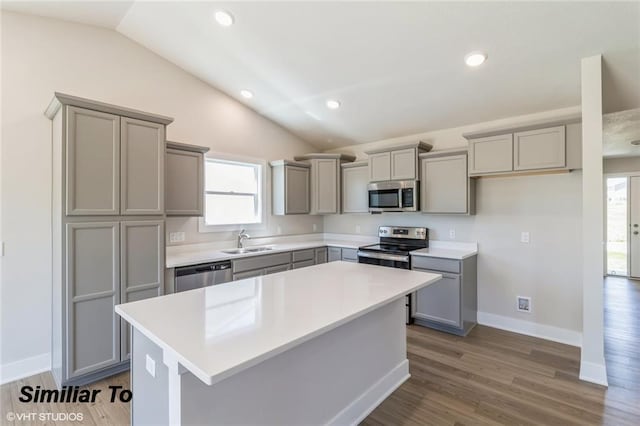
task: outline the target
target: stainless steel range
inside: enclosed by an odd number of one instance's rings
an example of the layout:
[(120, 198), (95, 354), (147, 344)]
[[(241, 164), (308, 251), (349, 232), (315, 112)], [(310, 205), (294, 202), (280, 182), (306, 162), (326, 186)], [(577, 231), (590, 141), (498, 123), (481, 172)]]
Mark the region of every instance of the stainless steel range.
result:
[[(380, 226), (378, 232), (380, 239), (379, 243), (371, 245), (360, 247), (358, 251), (358, 262), (383, 266), (405, 269), (411, 269), (411, 260), (410, 251), (428, 247), (428, 229), (423, 227), (404, 227)], [(413, 322), (411, 316), (411, 294), (406, 296), (406, 321), (408, 325)]]

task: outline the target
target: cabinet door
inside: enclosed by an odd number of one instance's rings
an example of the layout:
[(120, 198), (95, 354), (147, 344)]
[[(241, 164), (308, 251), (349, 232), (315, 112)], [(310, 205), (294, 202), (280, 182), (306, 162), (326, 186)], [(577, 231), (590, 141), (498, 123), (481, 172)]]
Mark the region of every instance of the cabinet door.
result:
[(123, 117), (121, 121), (121, 215), (152, 215), (164, 213), (164, 193), (165, 137), (164, 125)]
[(166, 158), (165, 201), (165, 210), (167, 215), (178, 216), (203, 216), (204, 192), (204, 156), (202, 153), (172, 149), (166, 149)]
[(345, 261), (354, 262), (358, 262), (357, 249), (342, 248), (341, 253), (341, 260)]
[(306, 168), (291, 166), (285, 166), (284, 172), (285, 174), (285, 214), (308, 214), (310, 211), (310, 169)]
[(360, 167), (348, 167), (342, 168), (342, 213), (364, 213), (368, 212), (368, 192), (367, 188), (368, 182), (368, 166)]
[(120, 116), (69, 106), (67, 110), (66, 163), (66, 215), (119, 215), (120, 211)]
[(93, 223), (69, 223), (66, 229), (67, 257), (66, 273), (67, 279), (66, 290), (68, 311), (66, 344), (67, 358), (67, 377), (71, 378), (93, 372), (100, 369), (120, 363), (120, 321), (114, 310), (115, 306), (120, 300), (119, 272), (120, 268), (119, 243), (120, 230), (118, 222), (95, 222)]
[(415, 180), (417, 177), (416, 169), (417, 157), (416, 151), (413, 147), (408, 149), (398, 150), (391, 152), (391, 180)]
[(381, 153), (370, 154), (368, 157), (369, 165), (369, 180), (370, 182), (391, 180), (391, 152), (383, 152)]
[(328, 262), (338, 261), (342, 259), (342, 249), (338, 247), (328, 247)]
[(317, 214), (335, 214), (339, 212), (338, 200), (339, 194), (338, 183), (338, 162), (333, 159), (319, 159), (314, 161), (313, 167), (312, 192), (313, 199), (312, 204), (312, 213)]
[[(422, 319), (438, 322), (445, 325), (459, 328), (462, 327), (461, 306), (461, 285), (460, 275), (450, 274), (442, 274), (443, 278), (439, 281), (417, 291), (416, 296), (415, 317)], [(427, 271), (429, 272), (438, 273), (434, 271)]]
[[(121, 291), (120, 303), (127, 303), (161, 295), (163, 294), (164, 284), (164, 221), (131, 221), (121, 223), (120, 269)], [(121, 320), (121, 359), (126, 361), (130, 356), (130, 327), (126, 321)]]
[(322, 247), (324, 248), (319, 248), (315, 249), (315, 264), (318, 264), (327, 263), (328, 252), (326, 247)]
[(561, 168), (566, 166), (565, 125), (551, 128), (541, 129), (523, 132), (518, 132), (514, 134), (514, 145), (513, 158), (514, 170), (530, 170), (552, 168)]
[(513, 171), (513, 134), (503, 135), (469, 140), (469, 174), (486, 174)]
[(432, 158), (424, 158), (421, 162), (422, 169), (421, 178), (421, 212), (426, 213), (468, 213), (468, 194), (467, 155), (456, 155), (456, 156)]
[(259, 269), (255, 270), (243, 272), (233, 274), (233, 279), (234, 281), (243, 279), (256, 277), (260, 276), (265, 275), (265, 269)]

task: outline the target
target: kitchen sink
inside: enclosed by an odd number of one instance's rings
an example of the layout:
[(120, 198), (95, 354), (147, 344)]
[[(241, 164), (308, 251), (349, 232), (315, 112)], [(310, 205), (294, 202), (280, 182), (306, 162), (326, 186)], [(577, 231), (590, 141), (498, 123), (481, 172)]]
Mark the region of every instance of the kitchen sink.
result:
[(273, 250), (273, 248), (271, 247), (251, 247), (247, 248), (241, 248), (226, 250), (222, 250), (223, 253), (232, 254), (238, 254), (253, 253), (266, 251)]

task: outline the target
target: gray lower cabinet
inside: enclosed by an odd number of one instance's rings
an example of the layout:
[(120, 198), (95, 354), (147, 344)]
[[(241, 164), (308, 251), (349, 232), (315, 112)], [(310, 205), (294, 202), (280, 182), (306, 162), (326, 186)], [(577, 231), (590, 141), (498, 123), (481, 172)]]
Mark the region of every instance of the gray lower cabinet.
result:
[(328, 262), (343, 260), (341, 261), (358, 262), (357, 249), (344, 248), (336, 247), (328, 247)]
[[(127, 221), (120, 224), (121, 229), (120, 270), (121, 284), (120, 303), (128, 303), (162, 295), (164, 291), (164, 227), (164, 221)], [(121, 318), (121, 360), (130, 359), (130, 326)]]
[(316, 248), (315, 251), (315, 264), (318, 264), (327, 263), (328, 251), (329, 250), (325, 247), (320, 247), (322, 248)]
[(232, 262), (233, 280), (236, 280), (255, 277), (271, 273), (279, 272), (290, 269), (292, 254), (291, 252), (283, 252), (285, 253), (280, 253), (261, 255), (233, 260)]
[(292, 269), (298, 269), (306, 267), (312, 266), (316, 263), (315, 262), (314, 260), (305, 260), (307, 261), (302, 261), (293, 263), (292, 265)]
[(54, 318), (54, 321), (62, 321), (63, 345), (63, 349), (66, 354), (66, 365), (62, 366), (65, 372), (64, 381), (120, 363), (120, 321), (114, 310), (114, 306), (120, 302), (120, 222), (94, 222), (92, 223), (71, 223), (66, 226), (67, 260), (65, 293), (68, 310), (67, 316), (62, 312), (62, 318)]
[(259, 269), (236, 273), (233, 274), (233, 281), (249, 278), (265, 275), (265, 270), (266, 269), (263, 268)]
[(165, 187), (165, 211), (168, 216), (204, 216), (204, 198), (205, 194), (204, 185), (204, 155), (210, 148), (195, 146), (168, 141), (166, 146)]
[(463, 260), (434, 258), (419, 256), (411, 256), (412, 269), (440, 274), (444, 277), (439, 281), (428, 286), (416, 292), (413, 298), (412, 315), (416, 324), (429, 327), (459, 335), (465, 335), (477, 324), (477, 272), (476, 255)]
[(283, 264), (285, 265), (281, 265), (270, 267), (268, 267), (264, 269), (264, 274), (266, 275), (281, 272), (287, 271), (291, 269), (291, 265), (289, 264)]

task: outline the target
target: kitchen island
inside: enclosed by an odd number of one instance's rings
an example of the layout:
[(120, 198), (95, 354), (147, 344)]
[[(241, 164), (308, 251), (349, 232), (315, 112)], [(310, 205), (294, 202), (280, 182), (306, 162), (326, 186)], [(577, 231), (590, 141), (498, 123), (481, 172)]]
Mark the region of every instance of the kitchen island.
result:
[(409, 377), (406, 344), (404, 296), (439, 280), (442, 275), (362, 264), (332, 262), (302, 269), (283, 272), (116, 306), (116, 312), (132, 326), (132, 424), (354, 424), (360, 421)]

